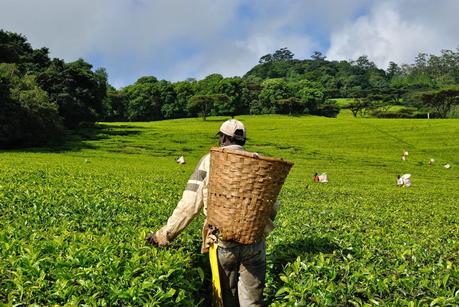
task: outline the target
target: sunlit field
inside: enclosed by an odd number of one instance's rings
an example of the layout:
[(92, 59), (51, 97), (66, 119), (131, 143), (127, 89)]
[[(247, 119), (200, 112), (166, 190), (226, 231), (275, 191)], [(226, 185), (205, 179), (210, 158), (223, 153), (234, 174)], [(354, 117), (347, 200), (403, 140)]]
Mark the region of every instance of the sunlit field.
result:
[[(238, 116), (247, 126), (248, 140), (246, 149), (270, 156), (281, 157), (295, 163), (280, 196), (281, 206), (276, 222), (277, 227), (268, 238), (268, 274), (265, 295), (266, 303), (275, 306), (310, 305), (458, 305), (459, 298), (459, 122), (455, 120), (420, 120), (355, 118), (345, 111), (339, 118), (271, 116)], [(75, 138), (63, 147), (0, 152), (0, 304), (14, 305), (18, 304), (177, 305), (206, 305), (210, 291), (210, 272), (206, 255), (200, 254), (202, 216), (196, 220), (167, 248), (157, 248), (146, 245), (144, 239), (147, 233), (160, 227), (174, 208), (196, 163), (217, 141), (215, 134), (224, 119), (212, 117), (205, 121), (198, 118), (142, 123), (102, 123), (83, 138)], [(412, 188), (396, 187), (396, 175), (412, 174)], [(314, 172), (329, 174), (329, 184), (312, 183)], [(187, 164), (175, 164), (175, 158), (184, 154)], [(400, 160), (403, 148), (409, 152), (408, 161)], [(442, 166), (447, 163), (451, 165), (449, 170)], [(436, 164), (427, 164), (432, 157)]]

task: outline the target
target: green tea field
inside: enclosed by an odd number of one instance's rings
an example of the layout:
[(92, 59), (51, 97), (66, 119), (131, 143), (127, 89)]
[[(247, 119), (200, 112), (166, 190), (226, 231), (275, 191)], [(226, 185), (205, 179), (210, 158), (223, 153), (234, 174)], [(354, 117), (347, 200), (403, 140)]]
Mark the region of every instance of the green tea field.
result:
[[(455, 119), (435, 120), (419, 119), (415, 120), (354, 118), (348, 113), (335, 119), (310, 116), (294, 117), (275, 115), (237, 117), (246, 124), (248, 140), (246, 149), (270, 156), (281, 157), (295, 163), (280, 195), (281, 206), (275, 222), (277, 226), (268, 238), (266, 304), (273, 306), (337, 305), (422, 306), (459, 306), (459, 121)], [(202, 155), (217, 144), (216, 131), (225, 118), (210, 117), (206, 122), (199, 118), (140, 123), (101, 123), (96, 130), (87, 132), (87, 138), (75, 139), (59, 148), (0, 151), (0, 305), (12, 306), (31, 305), (148, 305), (152, 306), (207, 305), (211, 287), (207, 255), (200, 254), (202, 214), (167, 248), (157, 248), (145, 244), (145, 235), (164, 224), (180, 198), (189, 176)], [(412, 174), (412, 186), (407, 188), (396, 187), (396, 175)], [(314, 172), (328, 172), (329, 184), (311, 182)], [(179, 166), (174, 159), (183, 154), (187, 163)], [(410, 152), (407, 161), (400, 160), (403, 148)], [(430, 158), (436, 159), (433, 165), (428, 164)], [(449, 170), (442, 166), (447, 163), (452, 166)]]

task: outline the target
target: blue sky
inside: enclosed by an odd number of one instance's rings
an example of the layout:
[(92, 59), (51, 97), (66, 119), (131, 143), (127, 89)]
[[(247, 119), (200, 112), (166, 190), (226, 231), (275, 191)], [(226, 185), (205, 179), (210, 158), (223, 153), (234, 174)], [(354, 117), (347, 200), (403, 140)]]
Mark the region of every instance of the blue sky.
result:
[(177, 81), (192, 77), (200, 79), (211, 73), (219, 73), (225, 76), (241, 76), (257, 63), (260, 57), (285, 46), (294, 52), (296, 58), (307, 58), (316, 50), (321, 51), (330, 59), (355, 59), (364, 53), (379, 66), (385, 68), (390, 60), (399, 63), (412, 63), (417, 53), (422, 52), (438, 54), (441, 49), (456, 49), (459, 43), (459, 19), (455, 16), (459, 10), (459, 0), (305, 0), (301, 1), (287, 0), (228, 0), (224, 1), (200, 0), (96, 0), (0, 0), (0, 28), (21, 33), (27, 36), (34, 48), (49, 47), (52, 56), (71, 61), (81, 57), (97, 67), (105, 67), (109, 75), (109, 81), (118, 88), (132, 83), (141, 76), (153, 75), (160, 79)]

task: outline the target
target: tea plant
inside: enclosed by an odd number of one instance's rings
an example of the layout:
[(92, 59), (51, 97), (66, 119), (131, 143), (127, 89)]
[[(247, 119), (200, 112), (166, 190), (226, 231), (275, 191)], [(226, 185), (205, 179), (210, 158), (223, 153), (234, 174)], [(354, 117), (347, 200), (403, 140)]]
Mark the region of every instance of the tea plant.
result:
[[(247, 150), (292, 160), (295, 164), (280, 196), (282, 205), (276, 219), (277, 228), (268, 238), (268, 264), (265, 297), (267, 303), (276, 306), (307, 305), (403, 305), (414, 306), (459, 305), (459, 229), (458, 225), (459, 185), (459, 125), (457, 120), (395, 120), (355, 119), (345, 114), (337, 119), (275, 116), (241, 117), (248, 129)], [(87, 139), (74, 139), (64, 147), (0, 152), (0, 304), (13, 305), (29, 304), (48, 305), (204, 305), (208, 303), (210, 275), (206, 255), (200, 254), (200, 232), (203, 216), (196, 220), (168, 248), (155, 248), (145, 244), (144, 235), (164, 224), (180, 197), (187, 180), (199, 158), (216, 143), (215, 134), (224, 118), (212, 118), (205, 122), (199, 118), (147, 123), (107, 123), (88, 133)], [(412, 188), (395, 187), (396, 174), (412, 173)], [(330, 180), (329, 184), (314, 184), (310, 177), (316, 172), (328, 172)], [(173, 160), (183, 154), (188, 164), (179, 165)], [(410, 151), (408, 161), (400, 161), (402, 149)], [(454, 165), (449, 171), (441, 167), (442, 162)], [(438, 164), (428, 165), (429, 158), (435, 158)]]

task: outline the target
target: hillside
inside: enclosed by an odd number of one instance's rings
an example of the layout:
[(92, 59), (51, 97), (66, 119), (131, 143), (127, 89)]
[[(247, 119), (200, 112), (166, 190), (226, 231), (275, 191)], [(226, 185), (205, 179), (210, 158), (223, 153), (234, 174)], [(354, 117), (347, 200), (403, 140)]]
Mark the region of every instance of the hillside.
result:
[[(268, 273), (265, 301), (275, 306), (326, 304), (358, 305), (459, 304), (459, 234), (457, 224), (459, 189), (459, 124), (457, 120), (411, 120), (355, 118), (345, 111), (336, 118), (307, 116), (295, 117), (273, 115), (236, 117), (245, 123), (248, 133), (247, 150), (291, 160), (295, 164), (280, 197), (282, 205), (276, 220), (277, 227), (268, 239)], [(0, 304), (78, 304), (141, 305), (146, 303), (164, 305), (188, 304), (195, 305), (204, 304), (209, 291), (210, 275), (206, 255), (199, 254), (202, 216), (183, 232), (170, 248), (160, 249), (146, 246), (144, 240), (146, 234), (162, 225), (174, 208), (196, 163), (217, 141), (215, 134), (224, 117), (211, 117), (206, 121), (194, 118), (153, 122), (103, 123), (85, 139), (75, 139), (61, 148), (0, 151), (0, 225)], [(410, 189), (395, 187), (396, 174), (411, 173), (413, 185)], [(314, 184), (310, 177), (316, 172), (327, 172), (331, 181), (327, 184)], [(179, 165), (173, 160), (183, 154), (188, 164)], [(400, 161), (403, 148), (409, 151), (408, 161)], [(442, 167), (445, 162), (453, 166), (448, 171)], [(437, 160), (433, 166), (427, 165), (430, 158)]]

